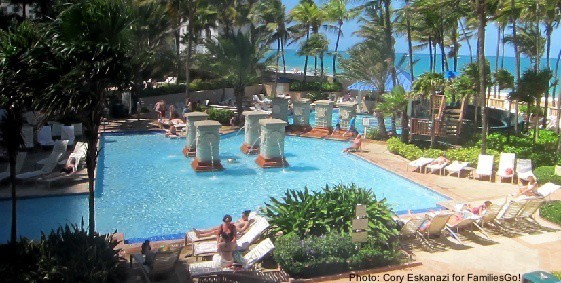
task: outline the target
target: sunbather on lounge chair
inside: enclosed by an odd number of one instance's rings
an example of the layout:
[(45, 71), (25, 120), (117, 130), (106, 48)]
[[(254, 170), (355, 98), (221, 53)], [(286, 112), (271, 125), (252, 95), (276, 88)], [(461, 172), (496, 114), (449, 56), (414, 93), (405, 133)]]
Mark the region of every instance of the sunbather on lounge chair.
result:
[[(241, 218), (234, 223), (235, 227), (236, 225), (237, 237), (238, 237), (246, 232), (249, 227), (251, 222), (249, 218), (249, 216), (251, 212), (251, 210), (247, 210), (242, 212)], [(217, 234), (221, 226), (217, 226), (210, 229), (205, 230), (201, 230), (193, 229), (197, 238), (201, 238), (213, 236)]]
[(524, 186), (519, 188), (519, 193), (516, 195), (517, 197), (522, 196), (536, 196), (538, 195), (537, 190), (538, 185), (536, 180), (534, 176), (529, 176), (527, 185)]

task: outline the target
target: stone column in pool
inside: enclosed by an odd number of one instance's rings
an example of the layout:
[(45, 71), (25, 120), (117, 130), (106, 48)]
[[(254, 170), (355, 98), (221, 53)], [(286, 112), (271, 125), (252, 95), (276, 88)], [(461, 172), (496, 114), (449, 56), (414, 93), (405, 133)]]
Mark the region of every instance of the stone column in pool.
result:
[(245, 139), (240, 149), (245, 154), (256, 154), (259, 152), (261, 127), (258, 120), (264, 119), (268, 117), (268, 113), (261, 111), (244, 111), (243, 114), (245, 117)]
[(356, 109), (357, 103), (355, 102), (343, 102), (339, 103), (336, 104), (339, 108), (340, 121), (340, 125), (342, 130), (348, 130), (349, 128), (349, 124), (350, 120), (354, 117), (356, 117)]
[(288, 165), (285, 158), (284, 144), (285, 136), (285, 128), (287, 124), (285, 121), (278, 119), (263, 119), (258, 122), (261, 126), (261, 143), (260, 152), (255, 162), (261, 167), (266, 168), (287, 167)]
[(309, 119), (310, 113), (310, 99), (303, 99), (297, 100), (293, 102), (293, 127), (303, 130), (311, 130)]
[(272, 118), (277, 119), (284, 120), (282, 121), (288, 122), (288, 99), (276, 97), (272, 99)]
[(187, 157), (194, 157), (196, 150), (196, 129), (194, 123), (198, 121), (208, 120), (208, 114), (201, 112), (191, 112), (189, 113), (185, 113), (184, 116), (186, 119), (186, 144), (183, 150), (183, 154)]
[(220, 139), (219, 130), (221, 125), (219, 122), (211, 120), (204, 121), (193, 122), (196, 129), (196, 155), (194, 160), (191, 164), (192, 168), (197, 172), (214, 171), (223, 170), (219, 156), (219, 145)]
[(333, 130), (332, 123), (332, 117), (334, 102), (329, 100), (319, 100), (315, 102), (316, 106), (315, 107), (316, 114), (315, 119), (315, 129), (322, 130), (327, 132), (331, 134)]

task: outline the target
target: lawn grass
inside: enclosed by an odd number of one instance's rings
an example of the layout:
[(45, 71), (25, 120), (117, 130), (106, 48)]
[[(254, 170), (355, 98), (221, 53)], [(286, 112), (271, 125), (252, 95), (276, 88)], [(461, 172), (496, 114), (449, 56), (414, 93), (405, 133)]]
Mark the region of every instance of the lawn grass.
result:
[(551, 202), (547, 202), (542, 205), (540, 209), (540, 216), (549, 221), (557, 224), (561, 225), (561, 201), (553, 201)]

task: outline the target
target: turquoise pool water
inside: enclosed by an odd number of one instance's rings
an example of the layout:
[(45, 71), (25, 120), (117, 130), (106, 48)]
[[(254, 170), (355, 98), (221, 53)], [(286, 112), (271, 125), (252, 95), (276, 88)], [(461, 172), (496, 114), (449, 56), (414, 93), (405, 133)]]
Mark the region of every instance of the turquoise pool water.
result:
[[(103, 233), (116, 231), (124, 232), (126, 238), (133, 241), (151, 237), (180, 238), (184, 232), (194, 227), (209, 227), (219, 224), (223, 214), (232, 214), (236, 219), (242, 210), (255, 209), (268, 201), (270, 197), (281, 197), (287, 189), (303, 189), (306, 185), (312, 190), (318, 190), (327, 184), (349, 183), (353, 182), (360, 186), (373, 189), (378, 197), (386, 197), (396, 211), (434, 209), (445, 197), (358, 158), (341, 152), (350, 143), (333, 141), (293, 137), (287, 137), (285, 149), (289, 167), (285, 169), (262, 169), (254, 163), (256, 156), (245, 156), (239, 149), (244, 140), (243, 133), (223, 136), (220, 145), (220, 156), (225, 169), (221, 172), (195, 173), (190, 166), (192, 160), (184, 157), (181, 152), (185, 143), (184, 139), (169, 139), (158, 133), (140, 134), (104, 134), (101, 139), (102, 150), (100, 156), (96, 194), (96, 229)], [(83, 217), (87, 225), (88, 203), (86, 195), (75, 196), (53, 197), (18, 200), (18, 225), (20, 235), (37, 239), (41, 230), (47, 231), (64, 223), (80, 223)], [(9, 240), (10, 214), (10, 201), (0, 201), (0, 243)], [(227, 158), (237, 158), (237, 163), (228, 163)]]

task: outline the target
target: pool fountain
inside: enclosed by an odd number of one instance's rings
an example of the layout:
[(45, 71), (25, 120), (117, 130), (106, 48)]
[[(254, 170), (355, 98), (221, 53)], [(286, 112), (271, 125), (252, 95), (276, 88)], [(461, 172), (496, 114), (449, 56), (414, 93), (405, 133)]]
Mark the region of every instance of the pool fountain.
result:
[(255, 161), (261, 168), (272, 168), (287, 167), (288, 164), (285, 159), (284, 154), (285, 126), (288, 124), (284, 121), (279, 119), (263, 119), (258, 121), (261, 126), (261, 134), (260, 138), (261, 142), (260, 153)]
[(293, 102), (293, 125), (291, 125), (291, 129), (292, 128), (303, 131), (307, 131), (311, 130), (310, 123), (310, 99), (300, 99), (302, 100), (297, 100)]
[(313, 129), (309, 132), (301, 136), (321, 138), (325, 137), (329, 135), (333, 132), (332, 119), (333, 110), (334, 102), (329, 100), (316, 100), (315, 103), (315, 124)]
[(261, 111), (244, 111), (243, 114), (245, 117), (245, 139), (240, 149), (245, 154), (257, 154), (259, 151), (260, 142), (259, 138), (260, 138), (261, 127), (259, 124), (259, 120), (264, 119), (268, 117), (268, 113)]
[(218, 171), (223, 170), (223, 166), (221, 164), (219, 154), (219, 147), (220, 139), (219, 130), (221, 125), (219, 122), (211, 120), (204, 121), (193, 122), (196, 129), (196, 152), (194, 161), (191, 164), (192, 168), (197, 172)]
[(357, 103), (355, 102), (342, 102), (337, 104), (339, 108), (340, 122), (341, 129), (348, 129), (350, 120), (354, 117), (356, 117), (356, 109)]
[(288, 104), (289, 100), (285, 98), (275, 97), (272, 101), (272, 118), (277, 119), (284, 120), (282, 121), (288, 122)]
[(185, 113), (184, 116), (186, 119), (186, 144), (183, 150), (183, 154), (187, 157), (194, 157), (196, 150), (196, 128), (194, 123), (198, 121), (203, 121), (208, 119), (208, 114), (201, 112), (191, 112), (189, 113)]

